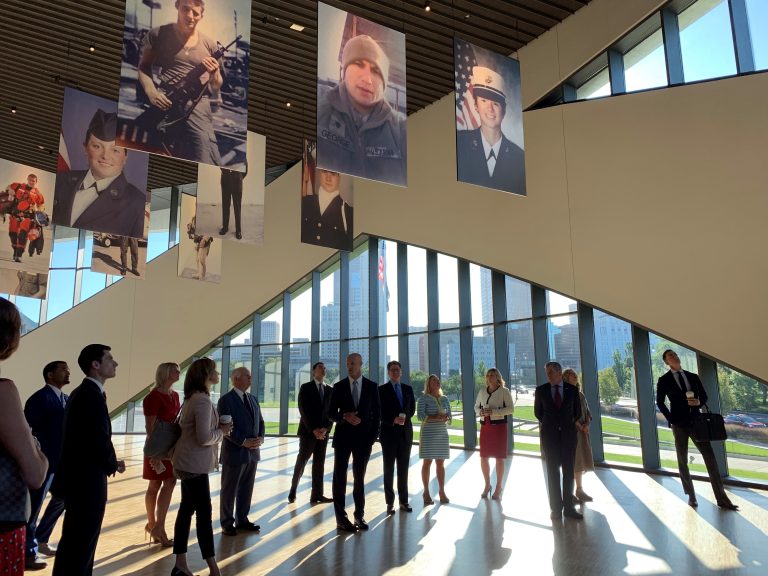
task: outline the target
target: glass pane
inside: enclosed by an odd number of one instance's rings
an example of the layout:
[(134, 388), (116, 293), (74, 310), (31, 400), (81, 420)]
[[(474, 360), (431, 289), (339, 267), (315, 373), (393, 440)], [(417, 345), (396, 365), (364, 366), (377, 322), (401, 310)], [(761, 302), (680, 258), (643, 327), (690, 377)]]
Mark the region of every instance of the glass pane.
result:
[(257, 393), (263, 412), (267, 433), (277, 433), (279, 429), (279, 412), (281, 388), (281, 375), (282, 369), (281, 346), (277, 345), (259, 346), (259, 379), (260, 387)]
[(651, 355), (652, 374), (652, 378), (654, 385), (663, 374), (669, 369), (664, 362), (662, 357), (665, 350), (670, 349), (677, 353), (681, 361), (682, 369), (694, 372), (698, 372), (698, 366), (696, 354), (695, 352), (676, 343), (671, 342), (653, 333), (649, 333), (649, 339)]
[[(22, 323), (22, 328), (21, 333), (23, 335), (38, 327), (39, 323), (41, 307), (42, 302), (40, 299), (23, 297), (16, 297), (15, 303), (21, 315)], [(3, 297), (8, 298), (4, 294)]]
[(729, 439), (726, 442), (729, 472), (731, 476), (753, 481), (768, 482), (768, 417), (768, 385), (722, 365), (718, 365), (717, 371), (720, 390), (721, 412), (724, 417)]
[[(473, 330), (472, 346), (473, 346), (473, 361), (476, 387), (482, 386), (485, 381), (485, 374), (488, 369), (496, 366), (495, 350), (494, 343), (494, 326), (486, 326), (481, 329), (477, 329)], [(506, 373), (501, 375), (506, 381), (509, 377)]]
[[(370, 344), (368, 339), (358, 339), (349, 341), (349, 353), (359, 353), (362, 357), (363, 362), (362, 369), (362, 374), (368, 378), (379, 383), (376, 379), (378, 373), (376, 369), (371, 373), (370, 366), (369, 348)], [(345, 359), (341, 359), (344, 360), (340, 369), (343, 376), (347, 376)]]
[(281, 330), (283, 315), (283, 309), (281, 304), (265, 314), (261, 322), (261, 344), (269, 344), (280, 343), (282, 340), (282, 330)]
[(380, 240), (378, 244), (379, 248), (378, 280), (379, 284), (379, 336), (398, 334), (398, 298), (397, 287), (398, 283), (397, 268), (397, 243), (390, 241)]
[(55, 226), (54, 233), (54, 244), (52, 252), (51, 268), (72, 268), (76, 267), (79, 230), (62, 226)]
[(93, 232), (85, 232), (85, 239), (83, 259), (82, 266), (87, 268), (91, 268), (93, 245)]
[[(88, 269), (82, 269), (82, 282), (80, 298), (81, 302), (96, 294), (105, 288), (106, 284), (106, 274), (94, 272)], [(90, 254), (90, 251), (86, 249), (86, 254)]]
[(528, 318), (532, 318), (531, 293), (531, 287), (529, 283), (507, 276), (505, 278), (506, 292), (507, 319), (514, 320)]
[(476, 326), (480, 324), (493, 324), (493, 318), (492, 279), (492, 273), (490, 269), (479, 266), (475, 264), (469, 264), (472, 317), (472, 325)]
[(168, 250), (170, 217), (171, 213), (170, 204), (170, 200), (171, 192), (169, 188), (152, 191), (150, 211), (150, 225), (148, 237), (147, 259), (150, 260), (154, 258)]
[[(378, 339), (378, 344), (380, 348), (380, 366), (378, 375), (379, 381), (377, 382), (382, 383), (388, 382), (389, 378), (386, 366), (389, 361), (396, 360), (401, 361), (399, 354), (398, 339), (395, 335), (390, 337)], [(406, 383), (411, 383), (411, 382), (407, 374), (401, 374), (401, 380)]]
[(324, 363), (326, 367), (326, 373), (325, 382), (331, 385), (335, 384), (339, 379), (340, 374), (339, 365), (339, 344), (337, 340), (333, 342), (320, 343), (320, 361)]
[(213, 403), (217, 404), (221, 395), (229, 390), (231, 386), (228, 373), (227, 375), (223, 374), (222, 356), (223, 352), (221, 347), (217, 347), (211, 349), (202, 356), (211, 358), (216, 363), (216, 369), (219, 373), (220, 379), (219, 383), (211, 388), (210, 396)]
[(728, 4), (727, 0), (700, 0), (678, 15), (684, 74), (684, 78), (686, 82), (737, 74), (736, 65)]
[(350, 254), (349, 261), (349, 338), (364, 337), (369, 336), (369, 323), (368, 319), (369, 313), (368, 252), (366, 243)]
[(577, 88), (577, 100), (583, 100), (606, 96), (610, 96), (611, 92), (609, 71), (606, 67)]
[(408, 380), (412, 385), (416, 396), (423, 391), (426, 380), (429, 373), (428, 362), (428, 339), (427, 334), (417, 334), (408, 336), (409, 370)]
[(515, 399), (514, 429), (515, 437), (515, 449), (539, 453), (539, 431), (538, 422), (534, 415), (533, 409), (535, 388), (537, 384), (536, 377), (532, 320), (516, 322), (507, 325), (510, 370), (508, 387), (513, 391)]
[(754, 62), (757, 70), (768, 68), (768, 3), (764, 0), (746, 0), (747, 11), (751, 38)]
[(439, 328), (450, 328), (457, 327), (459, 323), (458, 294), (458, 279), (457, 262), (456, 258), (442, 254), (438, 254), (437, 258), (439, 297)]
[[(320, 340), (337, 340), (340, 336), (339, 330), (340, 310), (340, 276), (338, 263), (321, 274), (320, 289)], [(338, 344), (335, 344), (336, 353), (335, 357), (330, 350), (326, 350), (326, 353), (334, 358), (334, 365), (338, 365)], [(324, 354), (321, 345), (321, 356), (328, 359)], [(325, 367), (328, 368), (327, 362)]]
[(244, 367), (250, 370), (252, 369), (252, 346), (233, 346), (229, 348), (230, 357), (230, 361), (229, 365), (230, 369), (230, 373), (227, 377), (228, 381), (231, 376), (231, 373), (237, 368)]
[(454, 416), (449, 425), (449, 437), (451, 444), (463, 445), (463, 419), (456, 416), (456, 413), (461, 414), (462, 382), (459, 330), (448, 330), (440, 333), (439, 343), (440, 369), (440, 376), (443, 392), (451, 402)]
[(248, 325), (240, 329), (236, 334), (231, 337), (230, 344), (231, 346), (252, 344), (252, 332), (253, 324), (249, 323)]
[(581, 374), (581, 362), (579, 346), (578, 323), (576, 313), (564, 316), (556, 317), (549, 320), (548, 325), (549, 357), (557, 361), (562, 365), (563, 369), (568, 368), (574, 369), (577, 373)]
[(289, 374), (288, 415), (289, 433), (296, 433), (295, 428), (299, 421), (300, 417), (298, 409), (298, 393), (301, 385), (311, 379), (310, 347), (309, 342), (305, 344), (293, 344), (289, 346), (290, 353)]
[(47, 316), (48, 321), (65, 312), (73, 306), (75, 279), (75, 270), (51, 270), (49, 277)]
[[(630, 324), (599, 310), (594, 310), (595, 341), (598, 369), (598, 382), (601, 407), (600, 412), (606, 461), (611, 461), (631, 465), (642, 466), (638, 407), (633, 360), (633, 344)], [(592, 407), (593, 416), (597, 415), (596, 407)]]
[(310, 285), (304, 287), (291, 295), (291, 309), (290, 342), (309, 342), (311, 338), (312, 316), (312, 290)]
[(408, 245), (407, 250), (408, 276), (407, 280), (408, 288), (408, 332), (426, 330), (428, 324), (426, 295), (427, 291), (426, 250)]
[(667, 85), (667, 78), (665, 54), (662, 31), (659, 29), (625, 54), (623, 58), (625, 71), (625, 81), (626, 91), (629, 92)]
[(561, 314), (565, 313), (576, 312), (577, 308), (577, 302), (574, 300), (558, 293), (548, 290), (546, 291), (547, 303), (547, 314), (550, 315)]

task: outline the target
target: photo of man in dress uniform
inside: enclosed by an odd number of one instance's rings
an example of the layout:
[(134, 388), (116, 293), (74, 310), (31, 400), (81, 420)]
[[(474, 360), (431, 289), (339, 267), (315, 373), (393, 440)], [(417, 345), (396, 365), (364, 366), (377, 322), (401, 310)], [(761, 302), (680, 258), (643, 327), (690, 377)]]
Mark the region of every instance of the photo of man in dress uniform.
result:
[(124, 45), (130, 48), (123, 51), (119, 105), (118, 142), (126, 147), (211, 165), (232, 167), (243, 162), (230, 152), (245, 141), (247, 128), (248, 69), (250, 46), (250, 2), (246, 0), (177, 0), (173, 2), (127, 2)]
[[(519, 64), (514, 60), (469, 44), (457, 38), (455, 42), (456, 108), (456, 148), (458, 181), (523, 195), (526, 195), (524, 153), (522, 145), (522, 111), (520, 103)], [(480, 65), (481, 60), (488, 65)]]
[(402, 186), (407, 186), (407, 146), (405, 110), (406, 105), (404, 48), (405, 36), (400, 33), (321, 3), (318, 7), (318, 99), (317, 122), (317, 164), (319, 168)]

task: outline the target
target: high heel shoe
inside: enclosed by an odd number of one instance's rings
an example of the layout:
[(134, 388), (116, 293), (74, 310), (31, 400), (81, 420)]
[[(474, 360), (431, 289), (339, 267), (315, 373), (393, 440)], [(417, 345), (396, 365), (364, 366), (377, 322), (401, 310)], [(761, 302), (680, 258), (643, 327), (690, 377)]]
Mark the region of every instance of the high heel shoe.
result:
[(489, 485), (487, 485), (481, 495), (481, 498), (487, 498), (490, 492), (491, 488), (491, 486)]
[(423, 502), (425, 506), (433, 505), (434, 503), (433, 499), (431, 497), (428, 493), (424, 493), (423, 498)]
[(150, 532), (150, 542), (160, 544), (164, 548), (168, 548), (173, 546), (173, 539), (168, 538), (168, 537), (165, 533), (155, 529)]
[(144, 529), (145, 535), (144, 533), (145, 540), (146, 542), (149, 537), (150, 543), (149, 541), (150, 545), (152, 542), (151, 535), (152, 529), (153, 531), (153, 526), (151, 526), (149, 522), (145, 525)]
[(492, 499), (495, 500), (500, 500), (502, 495), (502, 490), (498, 490), (493, 492)]
[(171, 572), (171, 576), (194, 576), (193, 574), (186, 572), (178, 567), (174, 566)]

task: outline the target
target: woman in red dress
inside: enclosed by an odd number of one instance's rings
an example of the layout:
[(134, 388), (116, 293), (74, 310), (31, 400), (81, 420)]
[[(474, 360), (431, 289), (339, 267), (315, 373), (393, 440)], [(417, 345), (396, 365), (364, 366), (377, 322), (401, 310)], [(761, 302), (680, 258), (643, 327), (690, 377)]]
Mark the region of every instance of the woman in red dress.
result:
[[(148, 521), (144, 530), (150, 537), (151, 542), (159, 543), (164, 547), (173, 546), (173, 541), (168, 538), (165, 528), (165, 522), (176, 481), (174, 477), (173, 468), (170, 460), (151, 459), (144, 457), (143, 478), (150, 481), (145, 497), (145, 502)], [(173, 384), (179, 380), (180, 370), (177, 363), (163, 363), (157, 367), (155, 382), (155, 386), (144, 399), (143, 406), (148, 437), (157, 421), (174, 422), (180, 410), (179, 395), (172, 388)]]

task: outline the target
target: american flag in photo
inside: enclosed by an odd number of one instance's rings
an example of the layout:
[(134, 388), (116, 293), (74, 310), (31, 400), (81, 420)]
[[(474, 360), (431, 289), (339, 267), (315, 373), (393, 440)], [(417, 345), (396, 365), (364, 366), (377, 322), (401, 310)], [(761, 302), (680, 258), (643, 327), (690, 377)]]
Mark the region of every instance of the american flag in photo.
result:
[(473, 67), (478, 65), (472, 45), (457, 38), (455, 38), (455, 81), (456, 115), (457, 128), (461, 130), (471, 130), (480, 127), (480, 122), (474, 104), (474, 100), (470, 88)]

